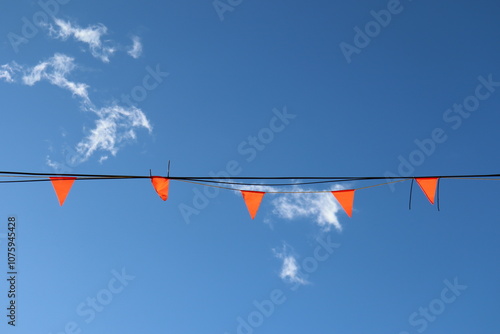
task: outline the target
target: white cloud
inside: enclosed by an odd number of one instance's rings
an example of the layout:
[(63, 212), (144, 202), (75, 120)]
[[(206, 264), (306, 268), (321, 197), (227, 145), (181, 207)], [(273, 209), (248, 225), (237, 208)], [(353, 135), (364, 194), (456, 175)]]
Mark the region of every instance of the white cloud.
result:
[(13, 80), (9, 71), (3, 69), (1, 70), (0, 71), (0, 79), (3, 79), (8, 82), (13, 82)]
[(14, 82), (13, 76), (20, 70), (20, 66), (17, 63), (13, 62), (10, 64), (5, 64), (0, 66), (0, 79), (4, 79), (6, 82), (10, 82), (10, 83)]
[[(95, 109), (89, 109), (100, 117), (95, 121), (95, 128), (89, 131), (88, 135), (76, 145), (76, 149), (79, 155), (80, 162), (86, 161), (90, 156), (98, 150), (107, 151), (115, 156), (119, 149), (119, 146), (128, 141), (136, 139), (136, 129), (141, 128), (147, 129), (151, 133), (152, 127), (145, 115), (141, 110), (135, 107), (125, 107), (117, 105)], [(100, 162), (104, 161), (101, 158)]]
[(54, 18), (54, 20), (56, 27), (50, 26), (49, 31), (51, 36), (65, 40), (71, 37), (80, 42), (87, 44), (93, 56), (100, 59), (104, 62), (109, 62), (109, 57), (113, 55), (116, 50), (115, 48), (105, 44), (110, 44), (102, 40), (102, 37), (107, 34), (107, 27), (102, 24), (97, 24), (89, 26), (86, 28), (82, 28), (77, 25), (70, 22), (62, 20), (63, 19)]
[(297, 274), (299, 273), (296, 259), (292, 256), (287, 256), (283, 258), (283, 263), (282, 268), (280, 273), (280, 277), (285, 280), (289, 280), (291, 282), (297, 282), (302, 284), (306, 284), (307, 282)]
[(99, 159), (99, 163), (101, 164), (109, 158), (109, 156), (105, 155), (106, 156), (101, 156)]
[(283, 281), (291, 283), (296, 283), (304, 285), (309, 283), (304, 277), (302, 273), (299, 271), (299, 267), (295, 256), (291, 254), (290, 247), (285, 243), (284, 243), (281, 250), (272, 249), (274, 253), (277, 258), (282, 260), (282, 264), (279, 276)]
[[(230, 184), (229, 187), (237, 189), (245, 188), (243, 190), (267, 192), (266, 198), (271, 199), (270, 202), (273, 207), (272, 213), (279, 218), (290, 220), (301, 218), (312, 219), (327, 232), (333, 227), (340, 232), (342, 229), (338, 216), (343, 210), (334, 197), (330, 192), (316, 193), (307, 193), (311, 190), (296, 186), (286, 189), (293, 193), (282, 193), (272, 194), (272, 192), (286, 191), (285, 189), (276, 187), (259, 185), (247, 185), (243, 186)], [(265, 217), (264, 222), (273, 228), (273, 223), (271, 219)], [(339, 185), (335, 185), (330, 190), (340, 190), (345, 189)]]
[[(120, 148), (125, 144), (136, 139), (138, 129), (147, 129), (151, 134), (152, 126), (142, 110), (136, 107), (121, 106), (116, 103), (106, 107), (96, 107), (92, 102), (88, 93), (88, 85), (69, 80), (68, 76), (76, 67), (73, 58), (63, 54), (55, 54), (54, 56), (32, 67), (23, 67), (15, 63), (0, 65), (0, 78), (8, 82), (20, 82), (26, 85), (33, 86), (40, 81), (45, 80), (58, 87), (68, 90), (81, 99), (82, 104), (80, 109), (94, 113), (97, 117), (94, 128), (88, 131), (87, 135), (76, 145), (76, 151), (69, 159), (72, 165), (86, 161), (97, 151), (105, 151), (115, 156)], [(53, 161), (48, 156), (46, 162), (49, 167), (58, 170), (65, 168), (66, 164)], [(108, 158), (106, 154), (99, 159), (100, 164)]]
[(27, 68), (23, 70), (24, 74), (22, 77), (22, 82), (27, 85), (32, 86), (36, 83), (42, 80), (47, 80), (52, 84), (71, 91), (73, 95), (79, 96), (86, 103), (91, 103), (88, 94), (88, 85), (71, 81), (67, 77), (76, 67), (73, 58), (63, 54), (56, 53), (54, 56), (45, 61), (41, 62), (37, 65), (31, 68)]
[(139, 37), (137, 36), (133, 36), (132, 38), (133, 44), (130, 48), (127, 53), (132, 57), (135, 59), (139, 58), (142, 54), (143, 49), (141, 41)]
[(63, 170), (65, 166), (62, 164), (58, 162), (54, 161), (51, 160), (49, 156), (46, 156), (46, 162), (47, 166), (48, 166), (57, 171), (59, 171)]
[[(278, 197), (272, 200), (273, 209), (273, 213), (281, 218), (290, 220), (298, 218), (312, 218), (319, 225), (328, 231), (332, 226), (341, 232), (342, 228), (338, 218), (338, 213), (342, 210), (332, 194), (328, 192), (326, 193), (301, 193), (281, 194), (277, 195)], [(308, 191), (299, 187), (294, 187), (293, 191)], [(338, 190), (343, 189), (337, 185), (334, 190)]]

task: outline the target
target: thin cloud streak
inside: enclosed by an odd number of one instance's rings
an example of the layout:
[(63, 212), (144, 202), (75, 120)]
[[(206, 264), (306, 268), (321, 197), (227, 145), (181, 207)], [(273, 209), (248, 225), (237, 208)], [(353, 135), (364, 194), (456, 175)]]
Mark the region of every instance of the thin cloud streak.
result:
[(48, 166), (55, 170), (59, 170), (62, 169), (63, 165), (64, 164), (58, 163), (60, 162), (53, 161), (49, 158), (51, 157), (47, 155), (46, 158), (46, 162), (47, 166)]
[(88, 94), (88, 85), (71, 81), (67, 77), (76, 67), (73, 58), (63, 54), (57, 53), (46, 61), (41, 62), (37, 65), (31, 68), (28, 68), (23, 71), (22, 82), (28, 86), (32, 86), (36, 83), (42, 80), (47, 80), (52, 84), (64, 89), (71, 91), (73, 95), (80, 97), (86, 105), (91, 103)]
[(132, 57), (135, 59), (137, 59), (141, 56), (143, 51), (143, 47), (140, 38), (137, 36), (133, 36), (132, 38), (133, 44), (130, 48), (127, 53)]
[(108, 45), (102, 41), (102, 37), (107, 34), (107, 27), (102, 24), (91, 25), (86, 28), (81, 27), (68, 21), (56, 18), (54, 18), (55, 26), (51, 25), (49, 27), (49, 35), (55, 38), (66, 40), (71, 37), (80, 42), (87, 44), (91, 53), (94, 57), (102, 60), (103, 62), (108, 63), (110, 57), (116, 52), (116, 48)]

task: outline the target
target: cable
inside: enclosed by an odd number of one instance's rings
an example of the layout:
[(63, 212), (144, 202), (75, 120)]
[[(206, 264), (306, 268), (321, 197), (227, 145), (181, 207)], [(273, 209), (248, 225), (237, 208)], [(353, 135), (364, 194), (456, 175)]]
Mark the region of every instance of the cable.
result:
[[(461, 179), (492, 180), (500, 180), (500, 174), (474, 174), (472, 175), (449, 175), (427, 176), (413, 177), (415, 176), (387, 177), (381, 176), (349, 177), (341, 177), (335, 176), (331, 177), (319, 176), (304, 176), (244, 177), (240, 176), (226, 177), (213, 176), (197, 177), (192, 176), (182, 177), (167, 176), (168, 179), (191, 183), (199, 185), (231, 190), (242, 190), (230, 186), (249, 186), (278, 187), (308, 185), (361, 181), (390, 180), (389, 182), (356, 189), (364, 189), (408, 180), (412, 180), (410, 191), (409, 209), (411, 209), (413, 182), (416, 178)], [(0, 179), (3, 177), (14, 178), (35, 178), (26, 180), (0, 180), (1, 183), (28, 183), (33, 182), (48, 181), (55, 177), (69, 177), (78, 180), (111, 180), (134, 179), (149, 179), (160, 176), (145, 175), (125, 175), (91, 174), (53, 173), (19, 172), (7, 171), (0, 171)], [(288, 183), (266, 183), (238, 182), (239, 181), (266, 181), (264, 180), (291, 181)], [(300, 191), (288, 191), (284, 192), (270, 191), (270, 193), (304, 193)], [(312, 193), (329, 192), (327, 191), (304, 191), (307, 193)], [(438, 205), (439, 207), (439, 186), (438, 188)]]

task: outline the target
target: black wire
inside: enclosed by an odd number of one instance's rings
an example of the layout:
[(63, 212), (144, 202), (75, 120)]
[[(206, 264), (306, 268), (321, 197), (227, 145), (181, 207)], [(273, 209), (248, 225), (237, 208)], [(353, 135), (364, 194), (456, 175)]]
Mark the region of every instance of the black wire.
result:
[[(206, 176), (202, 177), (169, 177), (172, 179), (202, 179), (206, 180), (237, 179), (241, 180), (260, 179), (268, 179), (281, 180), (286, 179), (291, 180), (298, 179), (337, 180), (351, 180), (356, 179), (369, 180), (392, 179), (401, 179), (424, 178), (461, 178), (484, 177), (500, 177), (500, 174), (479, 174), (475, 175), (447, 175), (410, 177), (412, 176), (405, 177), (401, 176), (393, 177), (378, 176), (358, 177), (334, 177), (302, 176), (270, 177), (239, 177), (235, 176), (231, 177)], [(124, 175), (90, 174), (53, 173), (16, 172), (6, 171), (0, 171), (0, 174), (13, 175), (39, 176), (82, 177), (114, 178), (148, 178), (151, 176)]]
[[(169, 179), (223, 184), (244, 185), (256, 185), (255, 183), (239, 182), (235, 182), (232, 180), (287, 180), (291, 181), (304, 180), (318, 180), (309, 182), (279, 183), (271, 184), (273, 183), (257, 184), (264, 186), (280, 186), (303, 185), (342, 182), (376, 180), (412, 180), (412, 188), (414, 177), (406, 177), (398, 176), (389, 178), (380, 176), (356, 177), (319, 177), (315, 176), (273, 177), (226, 177), (210, 176), (208, 177), (168, 177)], [(62, 173), (44, 173), (22, 172), (0, 171), (0, 175), (21, 176), (61, 177), (75, 177), (81, 180), (127, 179), (145, 179), (150, 178), (153, 176), (120, 175), (78, 174)], [(500, 174), (478, 174), (474, 175), (452, 175), (430, 176), (421, 176), (418, 178), (487, 178), (500, 177)], [(37, 182), (41, 180), (14, 180), (12, 181), (0, 181), (1, 183)]]
[[(24, 183), (39, 182), (43, 182), (52, 181), (52, 180), (48, 178), (46, 179), (39, 179), (19, 180), (14, 180), (4, 181), (0, 181), (0, 183)], [(77, 178), (78, 181), (93, 180), (111, 180), (128, 179), (132, 179), (128, 177), (122, 178), (118, 177), (112, 178), (97, 178), (89, 177), (87, 178)]]
[(107, 178), (149, 178), (149, 176), (139, 176), (117, 175), (106, 175), (84, 174), (75, 174), (53, 173), (45, 173), (23, 172), (16, 172), (4, 171), (0, 171), (0, 175), (3, 174), (8, 175), (31, 176), (37, 176), (60, 177), (84, 177)]
[(412, 179), (410, 188), (409, 203), (409, 210), (411, 210), (412, 198), (412, 192), (414, 181), (413, 177)]
[(437, 184), (437, 208), (439, 212), (440, 210), (440, 179), (438, 179)]
[(410, 176), (406, 177), (402, 176), (391, 177), (381, 176), (353, 177), (335, 177), (301, 176), (273, 177), (235, 177), (237, 176), (221, 177), (216, 176), (210, 177), (170, 177), (170, 179), (183, 179), (188, 180), (192, 179), (215, 180), (231, 179), (238, 180), (315, 180), (344, 180), (348, 181), (359, 180), (407, 180), (415, 178), (479, 178), (496, 177), (500, 177), (500, 174), (478, 174), (472, 175), (442, 175), (434, 176), (436, 175), (426, 176)]
[(38, 179), (34, 180), (18, 180), (4, 181), (0, 181), (0, 183), (24, 183), (37, 182), (41, 182), (50, 181), (50, 179)]
[(342, 182), (346, 182), (351, 181), (353, 180), (331, 180), (325, 181), (305, 182), (283, 183), (249, 183), (223, 181), (207, 180), (199, 179), (189, 179), (189, 181), (192, 181), (208, 183), (224, 184), (241, 185), (248, 185), (269, 186), (288, 186), (301, 185), (320, 184), (329, 183)]

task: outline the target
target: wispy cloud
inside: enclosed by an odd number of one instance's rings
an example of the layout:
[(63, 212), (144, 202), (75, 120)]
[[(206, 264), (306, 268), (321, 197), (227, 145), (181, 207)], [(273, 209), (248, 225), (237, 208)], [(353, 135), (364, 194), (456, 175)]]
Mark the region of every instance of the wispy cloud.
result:
[[(76, 149), (82, 162), (85, 161), (98, 150), (109, 151), (112, 155), (116, 155), (120, 146), (124, 143), (136, 139), (136, 128), (142, 128), (147, 129), (151, 133), (152, 127), (145, 115), (141, 110), (135, 107), (127, 107), (116, 105), (97, 109), (89, 108), (100, 117), (95, 122), (95, 126), (83, 140), (77, 144)], [(104, 161), (101, 158), (100, 162)]]
[(61, 170), (63, 166), (64, 165), (58, 162), (50, 160), (50, 156), (46, 156), (46, 162), (47, 166), (48, 166), (55, 170)]
[[(341, 232), (342, 228), (338, 218), (338, 214), (342, 209), (330, 193), (293, 193), (289, 194), (281, 194), (271, 202), (273, 206), (273, 213), (281, 218), (290, 220), (300, 218), (312, 218), (316, 223), (327, 231), (333, 226), (333, 227)], [(306, 191), (308, 190), (298, 187), (294, 187), (293, 191)], [(337, 185), (333, 190), (338, 190), (343, 189)]]
[(304, 285), (309, 283), (303, 276), (299, 269), (296, 258), (292, 253), (293, 252), (291, 248), (288, 244), (284, 243), (280, 249), (273, 249), (274, 254), (276, 258), (282, 260), (282, 263), (279, 275), (282, 280), (289, 283), (296, 283)]
[[(272, 194), (272, 192), (279, 192), (285, 189), (276, 187), (257, 185), (247, 185), (243, 187), (245, 190), (254, 191), (268, 192), (272, 199), (270, 202), (273, 208), (272, 213), (281, 219), (292, 220), (300, 218), (311, 219), (327, 232), (333, 227), (338, 231), (342, 231), (342, 225), (340, 224), (338, 216), (343, 210), (330, 192), (319, 193), (307, 192), (312, 190), (297, 186), (293, 186), (287, 190), (293, 193), (282, 193)], [(340, 190), (345, 189), (339, 185), (335, 185), (330, 190)], [(266, 218), (264, 222), (272, 227), (273, 223), (271, 219)], [(241, 189), (242, 185), (228, 185), (236, 189)]]
[(107, 34), (107, 27), (102, 24), (96, 24), (83, 28), (73, 23), (58, 18), (54, 18), (55, 25), (49, 25), (49, 32), (52, 37), (59, 38), (63, 40), (66, 40), (71, 37), (80, 42), (87, 44), (92, 55), (97, 58), (101, 59), (104, 62), (109, 62), (109, 57), (113, 55), (116, 51), (115, 47), (109, 45), (109, 41), (103, 41), (103, 36)]
[(137, 36), (133, 36), (132, 39), (133, 44), (129, 49), (127, 53), (132, 57), (135, 59), (139, 58), (142, 54), (143, 49), (141, 41), (139, 37)]
[(14, 76), (16, 72), (19, 72), (20, 68), (15, 62), (10, 63), (12, 64), (5, 64), (0, 66), (0, 79), (3, 79), (8, 82), (14, 82), (13, 76)]
[(41, 62), (37, 65), (31, 68), (24, 68), (18, 67), (18, 69), (23, 71), (22, 82), (27, 85), (32, 86), (36, 83), (42, 80), (46, 80), (52, 84), (64, 89), (71, 91), (73, 95), (80, 97), (84, 103), (91, 103), (88, 94), (88, 85), (81, 83), (70, 81), (67, 77), (76, 67), (73, 58), (63, 54), (55, 54), (54, 56), (45, 61)]
[(101, 156), (98, 161), (100, 164), (101, 164), (109, 158), (109, 156), (105, 155), (106, 156)]
[[(132, 106), (121, 106), (116, 103), (102, 107), (96, 107), (90, 98), (88, 92), (89, 86), (83, 83), (71, 81), (68, 77), (77, 67), (73, 58), (63, 54), (56, 54), (52, 57), (42, 62), (33, 67), (21, 66), (15, 63), (0, 65), (0, 78), (7, 82), (19, 82), (28, 86), (32, 86), (41, 81), (45, 80), (58, 87), (68, 90), (75, 96), (80, 97), (82, 110), (94, 113), (97, 117), (94, 128), (86, 131), (86, 136), (75, 146), (76, 152), (71, 158), (71, 164), (81, 163), (88, 160), (92, 155), (98, 151), (108, 152), (112, 155), (116, 155), (118, 151), (125, 143), (135, 140), (137, 136), (137, 130), (142, 128), (151, 133), (152, 127), (145, 114), (139, 108)], [(48, 156), (46, 162), (48, 166), (57, 170), (64, 166), (64, 164), (53, 161)], [(101, 157), (100, 163), (107, 159)]]

